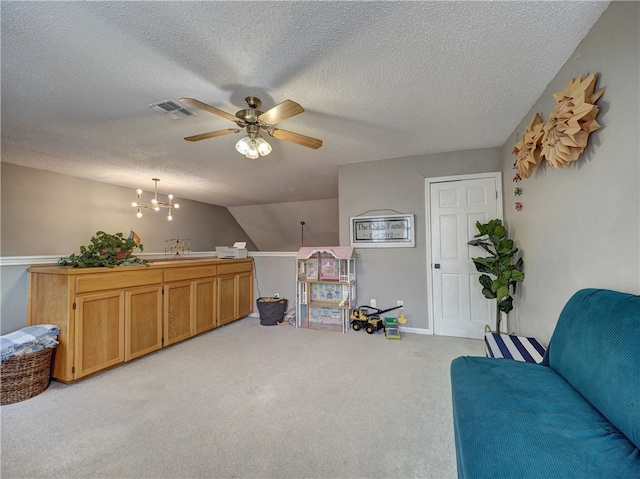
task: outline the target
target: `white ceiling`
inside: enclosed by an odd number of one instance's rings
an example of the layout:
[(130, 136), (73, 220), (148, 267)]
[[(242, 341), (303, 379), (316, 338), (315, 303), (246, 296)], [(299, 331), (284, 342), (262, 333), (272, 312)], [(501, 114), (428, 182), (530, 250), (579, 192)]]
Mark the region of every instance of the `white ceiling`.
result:
[[(502, 145), (605, 9), (609, 2), (552, 1), (548, 2), (180, 2), (17, 2), (1, 1), (2, 161), (133, 188), (153, 189), (152, 177), (160, 177), (159, 192), (213, 204), (232, 206), (336, 198), (338, 166), (349, 163)], [(233, 114), (245, 107), (244, 98), (250, 95), (261, 97), (264, 111), (288, 98), (302, 104), (306, 112), (279, 123), (277, 127), (324, 140), (318, 151), (268, 137), (274, 152), (254, 162), (236, 153), (234, 146), (240, 134), (187, 143), (182, 137), (236, 126), (230, 121), (202, 110), (190, 119), (174, 120), (153, 111), (148, 105), (163, 100), (190, 96)]]

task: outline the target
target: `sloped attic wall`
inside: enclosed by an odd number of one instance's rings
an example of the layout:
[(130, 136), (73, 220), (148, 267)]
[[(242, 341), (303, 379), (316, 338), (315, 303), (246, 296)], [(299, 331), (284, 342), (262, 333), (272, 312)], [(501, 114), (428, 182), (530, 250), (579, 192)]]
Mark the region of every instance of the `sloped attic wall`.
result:
[[(252, 239), (260, 251), (297, 251), (301, 246), (304, 238), (304, 246), (333, 246), (338, 245), (339, 238), (338, 229), (338, 199), (318, 200), (232, 207), (228, 208), (233, 216)], [(303, 235), (301, 221), (305, 222)]]
[[(216, 245), (231, 245), (236, 241), (247, 241), (247, 248), (253, 251), (257, 248), (226, 208), (178, 198), (181, 207), (173, 213), (174, 219), (170, 222), (166, 220), (166, 212), (146, 212), (142, 218), (136, 218), (131, 202), (136, 199), (135, 192), (131, 189), (10, 164), (1, 163), (2, 197), (2, 256), (60, 255), (73, 253), (80, 245), (86, 245), (93, 234), (100, 229), (109, 233), (136, 231), (142, 240), (146, 253), (163, 253), (165, 246), (165, 240), (178, 237), (191, 239), (191, 250), (196, 251), (214, 251)], [(143, 199), (151, 200), (154, 183), (150, 179), (148, 184), (139, 186), (145, 191)]]

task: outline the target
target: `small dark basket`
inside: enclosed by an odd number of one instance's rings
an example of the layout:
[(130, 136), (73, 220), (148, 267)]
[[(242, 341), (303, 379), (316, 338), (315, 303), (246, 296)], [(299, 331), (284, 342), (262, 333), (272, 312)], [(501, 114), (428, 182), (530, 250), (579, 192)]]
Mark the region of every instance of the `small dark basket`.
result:
[(54, 348), (46, 348), (41, 350), (24, 354), (24, 355), (12, 357), (0, 363), (0, 405), (7, 405), (22, 401), (33, 397), (41, 393), (47, 389), (49, 385), (51, 376), (51, 361)]
[(260, 316), (260, 324), (267, 326), (277, 325), (278, 323), (283, 321), (284, 315), (287, 308), (288, 300), (283, 298), (278, 298), (262, 297), (257, 300), (257, 305)]

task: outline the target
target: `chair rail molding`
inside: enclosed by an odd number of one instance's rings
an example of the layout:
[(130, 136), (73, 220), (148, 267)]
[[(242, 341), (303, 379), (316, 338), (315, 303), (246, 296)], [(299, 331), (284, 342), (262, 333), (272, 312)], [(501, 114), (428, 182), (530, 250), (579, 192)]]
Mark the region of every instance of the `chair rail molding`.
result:
[[(60, 258), (67, 257), (68, 255), (61, 254), (59, 255), (44, 255), (22, 256), (8, 256), (0, 257), (0, 267), (5, 266), (27, 266), (39, 264), (56, 264)], [(298, 252), (248, 252), (248, 257), (295, 257)], [(213, 257), (217, 256), (215, 251), (204, 251), (200, 252), (192, 252), (185, 254), (185, 259), (192, 258)], [(161, 253), (142, 253), (135, 256), (140, 256), (146, 259), (166, 259), (167, 255), (163, 252)]]

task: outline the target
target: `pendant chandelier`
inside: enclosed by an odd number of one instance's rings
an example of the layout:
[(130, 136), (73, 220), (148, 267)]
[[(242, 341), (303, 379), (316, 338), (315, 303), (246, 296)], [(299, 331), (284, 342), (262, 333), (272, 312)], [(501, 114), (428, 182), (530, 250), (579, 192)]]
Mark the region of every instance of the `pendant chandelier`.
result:
[(143, 216), (142, 209), (151, 209), (155, 211), (160, 211), (161, 208), (168, 209), (167, 220), (172, 222), (173, 218), (172, 213), (173, 208), (178, 209), (180, 204), (171, 202), (174, 197), (171, 193), (167, 196), (168, 200), (167, 202), (158, 202), (157, 182), (161, 181), (157, 178), (152, 178), (155, 184), (155, 188), (154, 197), (149, 204), (141, 201), (142, 189), (136, 189), (137, 196), (137, 200), (131, 203), (131, 206), (137, 209), (136, 217), (140, 218)]

